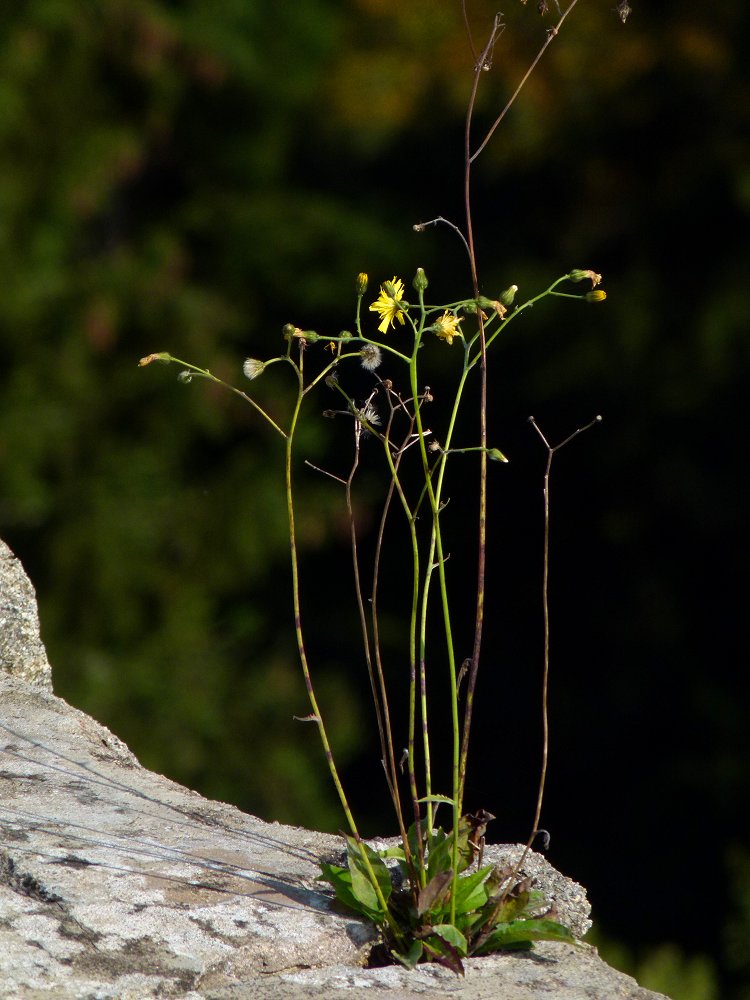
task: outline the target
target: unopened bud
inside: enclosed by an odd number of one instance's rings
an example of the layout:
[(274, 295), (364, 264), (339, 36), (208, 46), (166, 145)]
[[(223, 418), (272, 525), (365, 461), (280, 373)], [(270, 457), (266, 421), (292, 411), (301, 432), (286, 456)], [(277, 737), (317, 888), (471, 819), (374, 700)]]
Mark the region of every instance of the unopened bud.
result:
[(413, 282), (414, 289), (419, 293), (423, 293), (428, 287), (428, 280), (423, 268), (419, 267), (416, 272)]
[(606, 292), (602, 289), (596, 289), (586, 293), (585, 298), (587, 302), (599, 302), (604, 301), (607, 297)]
[(161, 352), (157, 353), (153, 353), (140, 359), (138, 363), (138, 366), (142, 367), (150, 364), (154, 362), (169, 363), (171, 360), (171, 355), (166, 352)]
[(507, 307), (513, 304), (516, 294), (518, 290), (518, 286), (514, 284), (502, 292), (499, 297), (500, 302)]
[(368, 286), (368, 275), (363, 272), (358, 274), (355, 285), (357, 296), (361, 297), (366, 293)]
[(568, 273), (569, 281), (578, 282), (587, 279), (591, 280), (592, 284), (592, 288), (601, 283), (602, 277), (601, 275), (589, 269), (575, 269)]

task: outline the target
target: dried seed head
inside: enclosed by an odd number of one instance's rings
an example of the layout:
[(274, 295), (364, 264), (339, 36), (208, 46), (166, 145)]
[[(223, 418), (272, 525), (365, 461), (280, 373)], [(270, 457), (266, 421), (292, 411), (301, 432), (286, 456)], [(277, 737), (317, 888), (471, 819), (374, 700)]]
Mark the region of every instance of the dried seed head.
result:
[(359, 421), (374, 427), (381, 425), (381, 419), (374, 404), (371, 400), (367, 400), (360, 409), (354, 412)]
[(380, 348), (374, 344), (365, 344), (360, 351), (361, 360), (361, 364), (363, 368), (369, 371), (375, 371), (380, 365), (382, 361), (382, 354)]
[(262, 374), (265, 368), (265, 363), (259, 360), (252, 358), (247, 358), (244, 362), (242, 367), (243, 373), (250, 381)]
[(623, 24), (627, 21), (632, 9), (626, 0), (621, 0), (615, 9)]

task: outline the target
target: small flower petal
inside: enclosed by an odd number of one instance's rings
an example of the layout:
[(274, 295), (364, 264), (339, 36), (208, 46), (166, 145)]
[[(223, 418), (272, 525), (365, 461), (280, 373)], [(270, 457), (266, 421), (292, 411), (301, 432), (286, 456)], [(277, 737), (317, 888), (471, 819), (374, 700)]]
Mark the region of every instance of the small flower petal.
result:
[(386, 333), (389, 327), (397, 320), (403, 325), (405, 321), (404, 314), (407, 304), (403, 302), (404, 288), (403, 281), (394, 276), (392, 280), (381, 285), (379, 297), (368, 307), (370, 311), (376, 312), (382, 317), (378, 328), (381, 333)]
[(434, 323), (432, 329), (437, 337), (444, 340), (451, 346), (455, 336), (460, 336), (461, 332), (459, 326), (461, 320), (449, 311), (445, 311), (442, 317)]

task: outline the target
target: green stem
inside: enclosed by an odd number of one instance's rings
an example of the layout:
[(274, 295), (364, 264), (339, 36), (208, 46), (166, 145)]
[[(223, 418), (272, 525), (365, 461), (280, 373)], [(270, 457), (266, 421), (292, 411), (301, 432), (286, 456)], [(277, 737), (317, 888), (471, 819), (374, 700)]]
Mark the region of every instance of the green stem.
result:
[[(421, 327), (415, 337), (415, 344), (409, 367), (411, 391), (415, 402), (416, 428), (427, 490), (432, 514), (432, 521), (437, 559), (438, 576), (449, 671), (451, 718), (453, 730), (452, 776), (453, 824), (453, 872), (457, 873), (458, 859), (459, 787), (460, 734), (457, 692), (457, 675), (445, 567), (445, 556), (440, 521), (440, 506), (436, 497), (428, 458), (421, 413), (421, 404), (419, 406), (417, 357), (421, 341)], [(456, 892), (451, 893), (451, 922), (455, 923)], [(423, 633), (422, 642), (427, 638)], [(428, 825), (428, 835), (431, 829)]]
[[(292, 463), (294, 437), (305, 392), (302, 367), (302, 362), (298, 365), (289, 359), (298, 377), (298, 392), (290, 423), (289, 433), (286, 437), (285, 460), (285, 481), (292, 577), (294, 624), (299, 657), (309, 701), (319, 734), (330, 773), (349, 827), (357, 843), (361, 845), (361, 838), (339, 776), (323, 719), (314, 689), (304, 639), (301, 615), (300, 583), (293, 496)], [(402, 941), (402, 934), (388, 906), (365, 850), (361, 848), (361, 855), (386, 922), (397, 941)]]
[[(275, 431), (285, 438), (286, 434), (262, 407), (248, 394), (212, 374), (209, 370), (201, 368), (190, 363), (169, 355), (168, 360), (182, 366), (187, 370), (220, 385), (245, 400), (264, 418)], [(266, 367), (278, 361), (288, 360), (284, 358), (275, 358), (265, 363)]]

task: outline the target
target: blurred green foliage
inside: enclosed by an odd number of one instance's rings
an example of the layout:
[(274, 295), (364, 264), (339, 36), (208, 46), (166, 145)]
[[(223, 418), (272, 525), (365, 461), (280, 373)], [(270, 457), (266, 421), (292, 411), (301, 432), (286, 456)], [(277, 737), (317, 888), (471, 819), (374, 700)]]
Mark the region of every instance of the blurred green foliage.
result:
[[(283, 322), (336, 331), (350, 324), (354, 274), (368, 270), (374, 281), (423, 266), (449, 299), (469, 282), (460, 246), (445, 230), (417, 236), (410, 226), (441, 214), (460, 224), (463, 123), (471, 63), (458, 3), (231, 0), (216, 6), (197, 0), (29, 0), (0, 7), (0, 532), (22, 559), (37, 587), (57, 692), (113, 728), (151, 768), (266, 817), (336, 829), (340, 823), (313, 730), (290, 719), (307, 711), (290, 632), (279, 447), (235, 399), (134, 367), (141, 355), (164, 349), (238, 381), (243, 357), (277, 354)], [(571, 267), (591, 267), (605, 274), (607, 310), (539, 312), (501, 348), (492, 392), (492, 435), (512, 460), (490, 529), (502, 559), (494, 582), (471, 795), (501, 818), (503, 837), (525, 837), (533, 770), (495, 771), (497, 712), (520, 759), (538, 752), (537, 712), (540, 456), (524, 422), (533, 411), (553, 440), (602, 411), (605, 425), (559, 463), (553, 530), (553, 751), (546, 825), (553, 828), (553, 861), (588, 885), (600, 920), (637, 947), (677, 941), (685, 954), (710, 952), (737, 997), (747, 976), (735, 944), (747, 935), (749, 890), (720, 831), (746, 831), (748, 760), (745, 614), (747, 480), (742, 434), (747, 418), (750, 173), (749, 22), (742, 2), (638, 4), (623, 26), (606, 0), (578, 7), (505, 125), (478, 162), (475, 185), (479, 261), (488, 295), (514, 282), (530, 293)], [(319, 682), (340, 758), (354, 765), (365, 750), (368, 717), (345, 582), (344, 529), (332, 490), (301, 470), (302, 524)], [(476, 135), (492, 121), (544, 37), (535, 5), (515, 4), (478, 97)], [(694, 905), (693, 853), (711, 843), (718, 917), (711, 927), (671, 918)], [(646, 916), (630, 888), (653, 864), (654, 845), (673, 843), (657, 860), (672, 908)], [(312, 460), (330, 454), (331, 428), (312, 421), (306, 446)], [(269, 375), (256, 383), (267, 408), (284, 407), (284, 386)], [(496, 9), (480, 0), (468, 7), (479, 40)], [(363, 780), (362, 800), (377, 818), (377, 761)], [(617, 831), (626, 848), (613, 860), (609, 837), (593, 843), (592, 826)]]
[(719, 984), (715, 964), (705, 955), (688, 955), (675, 944), (662, 944), (639, 956), (634, 955), (632, 950), (618, 943), (592, 936), (590, 943), (594, 943), (601, 957), (610, 965), (634, 977), (641, 987), (670, 996), (674, 1000), (720, 1000)]

